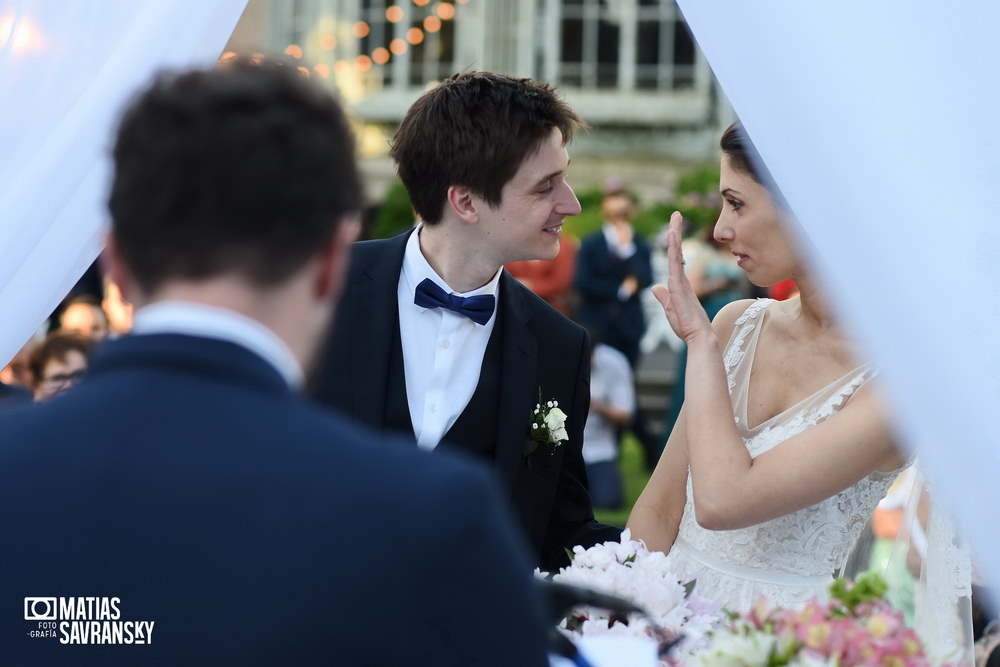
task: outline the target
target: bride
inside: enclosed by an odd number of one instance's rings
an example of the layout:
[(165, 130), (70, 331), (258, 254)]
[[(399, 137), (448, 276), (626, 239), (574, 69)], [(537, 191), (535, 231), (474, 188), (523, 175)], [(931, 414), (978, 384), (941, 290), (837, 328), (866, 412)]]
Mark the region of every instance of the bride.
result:
[(763, 595), (779, 606), (797, 605), (825, 592), (875, 507), (905, 463), (873, 384), (875, 368), (860, 361), (856, 349), (840, 329), (794, 247), (785, 222), (788, 212), (778, 207), (756, 171), (750, 143), (737, 123), (723, 134), (720, 189), (725, 204), (714, 230), (714, 238), (731, 251), (753, 284), (766, 287), (790, 278), (799, 286), (800, 296), (785, 301), (743, 300), (728, 304), (711, 323), (685, 277), (681, 252), (681, 215), (675, 212), (669, 221), (669, 285), (653, 287), (673, 329), (687, 343), (686, 400), (660, 461), (627, 521), (633, 536), (651, 548), (667, 552), (671, 569), (685, 580), (696, 579), (698, 592), (742, 612)]

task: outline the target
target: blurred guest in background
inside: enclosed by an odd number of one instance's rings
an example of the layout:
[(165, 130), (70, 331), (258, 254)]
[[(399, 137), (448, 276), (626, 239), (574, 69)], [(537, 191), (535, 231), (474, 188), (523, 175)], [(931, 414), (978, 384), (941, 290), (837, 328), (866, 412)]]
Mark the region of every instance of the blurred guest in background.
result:
[(586, 463), (591, 495), (595, 508), (618, 509), (624, 505), (624, 492), (619, 462), (619, 432), (630, 423), (635, 412), (635, 396), (633, 374), (627, 358), (619, 351), (598, 341), (598, 337), (591, 333), (592, 352), (591, 365), (591, 398), (590, 409), (584, 429), (584, 459)]
[(585, 326), (595, 331), (604, 343), (623, 352), (634, 371), (639, 358), (639, 342), (645, 330), (645, 317), (639, 295), (640, 291), (650, 286), (652, 279), (651, 250), (646, 241), (636, 234), (631, 222), (634, 211), (633, 197), (623, 191), (605, 195), (602, 205), (602, 215), (605, 221), (602, 230), (584, 238), (578, 252), (574, 284), (580, 299), (577, 319)]
[(28, 360), (28, 365), (32, 378), (33, 397), (35, 401), (43, 401), (67, 390), (79, 381), (88, 368), (90, 353), (94, 342), (91, 338), (75, 332), (57, 331), (50, 334), (31, 349)]
[(99, 343), (107, 339), (110, 332), (109, 320), (99, 301), (95, 297), (88, 295), (81, 295), (73, 298), (66, 303), (59, 316), (58, 323), (58, 330), (77, 333), (88, 337)]
[(560, 248), (555, 258), (550, 260), (543, 259), (512, 262), (505, 265), (505, 269), (529, 289), (567, 317), (573, 317), (575, 312), (572, 287), (578, 244), (574, 238), (562, 234), (560, 238)]

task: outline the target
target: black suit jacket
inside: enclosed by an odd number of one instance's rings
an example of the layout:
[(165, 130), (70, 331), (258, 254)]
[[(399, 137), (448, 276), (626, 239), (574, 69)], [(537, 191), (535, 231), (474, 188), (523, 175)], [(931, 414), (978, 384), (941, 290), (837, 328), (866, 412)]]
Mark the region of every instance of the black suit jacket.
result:
[[(569, 562), (564, 550), (578, 544), (586, 546), (620, 538), (620, 529), (595, 522), (582, 457), (583, 428), (589, 408), (589, 346), (585, 332), (504, 272), (500, 279), (498, 323), (502, 340), (499, 386), (498, 422), (481, 425), (486, 438), (495, 436), (496, 446), (490, 454), (496, 470), (507, 489), (522, 527), (537, 552), (539, 566), (552, 571)], [(374, 428), (387, 428), (386, 395), (400, 388), (387, 386), (392, 346), (398, 343), (397, 288), (408, 232), (390, 239), (360, 242), (353, 247), (350, 272), (332, 336), (311, 393), (321, 402), (341, 409)], [(545, 444), (528, 457), (524, 456), (531, 416), (539, 397), (539, 387), (545, 400), (556, 399), (567, 414), (568, 441), (555, 448)], [(451, 442), (457, 446), (476, 451), (477, 443)]]
[[(547, 664), (545, 622), (536, 599), (528, 553), (489, 471), (452, 455), (433, 455), (373, 432), (332, 411), (316, 408), (292, 393), (276, 370), (248, 350), (224, 341), (178, 335), (139, 335), (108, 342), (96, 355), (84, 381), (64, 395), (30, 409), (0, 412), (0, 608), (7, 610), (0, 626), (0, 657), (10, 665), (183, 665), (492, 665)], [(120, 621), (154, 621), (150, 645), (62, 645), (58, 622), (55, 638), (28, 636), (40, 623), (20, 618), (24, 597), (119, 597)]]

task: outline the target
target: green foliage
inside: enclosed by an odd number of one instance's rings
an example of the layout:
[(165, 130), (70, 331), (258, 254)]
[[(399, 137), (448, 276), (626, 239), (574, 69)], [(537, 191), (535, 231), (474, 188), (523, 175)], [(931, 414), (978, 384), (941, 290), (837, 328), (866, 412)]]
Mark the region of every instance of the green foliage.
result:
[(679, 197), (689, 193), (707, 194), (716, 192), (718, 187), (720, 173), (718, 165), (710, 164), (693, 168), (680, 174), (677, 185), (677, 191)]
[(388, 190), (386, 195), (378, 206), (368, 234), (369, 238), (388, 238), (409, 229), (413, 224), (415, 218), (409, 198), (402, 183), (397, 180)]
[(625, 504), (623, 508), (615, 510), (595, 509), (595, 517), (602, 523), (624, 527), (632, 507), (646, 485), (650, 476), (650, 471), (646, 469), (643, 450), (638, 440), (630, 433), (626, 433), (621, 443), (619, 463), (623, 479), (625, 494)]
[(669, 223), (670, 216), (674, 210), (678, 210), (677, 207), (666, 203), (656, 203), (651, 206), (637, 212), (632, 221), (636, 234), (644, 238), (649, 239), (653, 238), (663, 227)]
[(868, 571), (859, 575), (853, 583), (848, 580), (841, 578), (834, 581), (830, 587), (831, 597), (842, 602), (852, 615), (859, 604), (883, 598), (888, 590), (888, 584), (879, 574), (873, 571)]

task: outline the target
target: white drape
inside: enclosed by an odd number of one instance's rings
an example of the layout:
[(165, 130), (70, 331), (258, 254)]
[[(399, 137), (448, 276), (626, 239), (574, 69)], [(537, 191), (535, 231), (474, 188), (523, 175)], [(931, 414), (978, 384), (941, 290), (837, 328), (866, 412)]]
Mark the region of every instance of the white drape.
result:
[(1000, 4), (975, 0), (942, 3), (936, 0), (843, 0), (836, 2), (677, 0), (696, 39), (801, 225), (801, 239), (844, 322), (883, 369), (894, 418), (906, 442), (919, 452), (927, 475), (954, 511), (987, 580), (1000, 591), (1000, 534), (995, 527), (1000, 500), (1000, 446), (997, 417), (1000, 406), (1000, 315), (996, 294), (1000, 287), (1000, 135), (996, 132), (1000, 92), (991, 75), (997, 62), (996, 26), (1000, 24)]
[(124, 102), (156, 69), (216, 60), (246, 5), (244, 0), (0, 0), (0, 322), (0, 367), (7, 362), (38, 327), (101, 251), (109, 170), (108, 149), (113, 127)]

